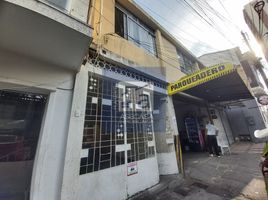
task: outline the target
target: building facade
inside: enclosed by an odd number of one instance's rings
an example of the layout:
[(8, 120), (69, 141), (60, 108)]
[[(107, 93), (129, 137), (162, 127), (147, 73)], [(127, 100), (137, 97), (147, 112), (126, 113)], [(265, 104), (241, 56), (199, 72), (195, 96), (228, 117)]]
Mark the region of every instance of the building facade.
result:
[(159, 175), (172, 174), (178, 173), (178, 169), (173, 136), (178, 134), (174, 108), (172, 98), (167, 95), (166, 87), (169, 82), (173, 82), (181, 77), (198, 69), (201, 64), (195, 57), (137, 5), (129, 0), (109, 1), (93, 0), (92, 9), (91, 25), (94, 29), (93, 40), (86, 65), (81, 69), (76, 80), (74, 92), (74, 99), (76, 103), (72, 106), (72, 112), (78, 115), (71, 117), (67, 141), (61, 199), (87, 199), (90, 195), (91, 199), (125, 199), (144, 189), (151, 187), (159, 182)]
[(267, 39), (268, 33), (267, 35), (268, 27), (268, 2), (266, 1), (259, 1), (255, 0), (253, 1), (252, 1), (246, 5), (245, 6), (243, 12), (245, 21), (261, 47), (265, 57), (267, 61), (268, 59), (268, 37)]
[[(263, 106), (258, 103), (255, 98), (253, 99), (238, 99), (238, 101), (219, 102), (218, 115), (224, 116), (228, 119), (229, 123), (230, 129), (222, 128), (223, 133), (221, 138), (219, 137), (220, 142), (229, 143), (231, 144), (236, 141), (243, 140), (250, 140), (254, 142), (261, 142), (264, 140), (260, 140), (254, 137), (254, 130), (260, 130), (266, 127), (267, 121), (267, 111), (266, 106)], [(248, 52), (242, 54), (239, 48), (233, 48), (217, 52), (206, 54), (199, 57), (200, 61), (209, 66), (214, 65), (218, 63), (224, 63), (228, 62), (238, 67), (237, 71), (240, 71), (241, 76), (245, 85), (247, 85), (248, 90), (254, 95), (255, 88), (261, 88), (263, 91), (263, 84), (262, 84), (258, 74), (255, 69), (254, 57)], [(233, 87), (237, 87), (235, 84)]]
[[(158, 183), (160, 175), (179, 173), (175, 150), (174, 137), (181, 133), (179, 119), (183, 115), (185, 104), (176, 103), (176, 98), (167, 95), (167, 85), (204, 67), (202, 63), (150, 16), (131, 0), (108, 1), (104, 0), (47, 0), (41, 1), (31, 0), (25, 1), (5, 0), (0, 3), (3, 14), (0, 20), (0, 25), (4, 28), (0, 35), (0, 111), (5, 114), (0, 116), (0, 165), (1, 169), (0, 198), (67, 200), (86, 199), (125, 199)], [(199, 112), (201, 118), (208, 117), (210, 111), (202, 100), (202, 106), (188, 106), (191, 113), (187, 111), (187, 115)], [(201, 99), (181, 94), (188, 101)], [(227, 121), (223, 122), (219, 120), (219, 126)]]
[(29, 0), (25, 1), (15, 0), (5, 0), (0, 2), (1, 12), (0, 27), (1, 25), (0, 42), (0, 127), (0, 199), (60, 199), (67, 135), (71, 113), (71, 107), (74, 102), (73, 98), (75, 78), (88, 51), (88, 47), (92, 39), (92, 29), (87, 22), (89, 7), (89, 3), (85, 1), (50, 0), (46, 1)]

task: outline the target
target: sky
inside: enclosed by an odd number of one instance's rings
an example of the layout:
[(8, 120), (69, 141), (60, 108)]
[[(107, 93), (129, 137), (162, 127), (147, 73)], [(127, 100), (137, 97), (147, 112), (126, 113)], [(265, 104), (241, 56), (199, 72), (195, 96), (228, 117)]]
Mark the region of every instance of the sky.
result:
[[(198, 56), (208, 53), (227, 49), (239, 46), (242, 52), (249, 51), (244, 41), (240, 32), (242, 31), (247, 33), (251, 44), (257, 56), (263, 56), (260, 49), (248, 27), (244, 20), (243, 13), (243, 6), (251, 1), (249, 0), (133, 0), (139, 5), (175, 37), (189, 50), (195, 55)], [(197, 10), (198, 10), (200, 15), (197, 14), (187, 3)]]

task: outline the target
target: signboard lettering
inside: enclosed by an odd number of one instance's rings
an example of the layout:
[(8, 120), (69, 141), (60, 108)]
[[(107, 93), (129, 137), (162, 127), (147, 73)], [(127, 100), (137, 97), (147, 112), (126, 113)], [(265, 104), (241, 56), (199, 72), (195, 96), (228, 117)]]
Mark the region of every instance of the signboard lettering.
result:
[(227, 74), (234, 71), (234, 68), (232, 64), (228, 63), (224, 64), (221, 64), (210, 67), (203, 69), (200, 70), (192, 74), (186, 76), (180, 79), (174, 83), (169, 84), (168, 89), (168, 94), (171, 95), (185, 90), (208, 81), (219, 77)]

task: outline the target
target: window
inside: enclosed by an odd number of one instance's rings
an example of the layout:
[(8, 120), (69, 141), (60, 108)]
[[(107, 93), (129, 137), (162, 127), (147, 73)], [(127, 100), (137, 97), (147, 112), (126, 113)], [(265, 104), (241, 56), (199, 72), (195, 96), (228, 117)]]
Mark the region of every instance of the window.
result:
[(187, 74), (192, 73), (196, 70), (195, 62), (193, 61), (182, 53), (177, 49), (177, 53), (179, 61), (180, 66), (180, 70), (185, 73)]
[[(155, 156), (155, 150), (153, 140), (153, 128), (150, 96), (152, 95), (143, 88), (139, 89), (133, 86), (127, 86), (119, 85), (119, 82), (111, 79), (101, 77), (90, 72), (89, 77), (86, 110), (85, 117), (84, 128), (80, 166), (80, 175), (113, 167)], [(126, 143), (130, 148), (124, 149)]]
[(117, 8), (115, 8), (116, 12), (115, 10), (115, 33), (116, 33), (122, 37), (125, 37), (125, 31), (124, 24), (126, 20), (126, 16), (122, 11)]
[(115, 33), (128, 40), (131, 41), (138, 46), (146, 50), (152, 54), (156, 56), (157, 55), (156, 50), (155, 39), (155, 35), (153, 31), (145, 25), (137, 18), (133, 15), (118, 6), (115, 9)]
[(0, 90), (0, 163), (1, 169), (0, 178), (1, 182), (0, 191), (0, 199), (29, 199), (30, 194), (32, 170), (33, 170), (33, 162), (35, 157), (42, 121), (47, 100), (47, 96), (38, 94)]

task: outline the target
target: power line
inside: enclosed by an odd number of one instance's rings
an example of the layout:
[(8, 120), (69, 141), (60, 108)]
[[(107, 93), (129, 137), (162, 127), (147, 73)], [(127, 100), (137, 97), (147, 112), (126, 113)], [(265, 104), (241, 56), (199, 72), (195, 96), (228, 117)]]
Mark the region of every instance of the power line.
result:
[[(202, 7), (204, 7), (207, 11), (207, 12), (212, 14), (212, 18), (216, 17), (215, 20), (211, 19), (214, 23), (213, 23), (217, 30), (222, 28), (214, 21), (218, 18), (226, 28), (230, 31), (229, 27), (227, 26), (233, 25), (233, 28), (235, 28), (239, 31), (233, 31), (235, 30), (231, 29), (232, 32), (238, 36), (239, 35), (240, 37), (240, 30), (237, 26), (237, 25), (232, 22), (232, 21), (228, 19), (223, 15), (216, 10), (209, 4), (207, 0), (203, 1), (199, 1), (201, 0), (195, 2), (201, 7), (202, 11), (203, 10)], [(227, 36), (222, 32), (221, 32), (224, 36), (225, 37)], [(229, 40), (231, 44), (232, 43), (234, 45), (232, 41)]]
[[(144, 4), (140, 2), (138, 3), (144, 6), (142, 7), (144, 7), (150, 11), (163, 20), (163, 21), (168, 23), (172, 25), (173, 27), (174, 29), (174, 27), (179, 30), (185, 34), (189, 35), (190, 36), (200, 42), (203, 42), (198, 39), (200, 38), (197, 38), (191, 34), (186, 32), (185, 31), (185, 30), (180, 28), (178, 25), (173, 23), (169, 20), (160, 15), (159, 13), (153, 10)], [(209, 46), (211, 45), (205, 44), (205, 46), (210, 47), (210, 48), (216, 50), (212, 47)], [(185, 40), (188, 40), (184, 38), (185, 37), (179, 36)]]
[[(232, 41), (230, 41), (228, 37), (226, 37), (221, 31), (220, 32), (216, 26), (215, 28), (215, 23), (211, 18), (207, 16), (207, 13), (206, 15), (210, 21), (209, 21), (202, 15), (201, 15), (199, 11), (189, 3), (187, 2), (189, 1), (183, 0), (183, 2), (193, 10), (201, 19), (202, 20), (204, 20), (208, 25), (214, 29), (226, 40), (230, 43), (230, 44), (235, 45)], [(179, 1), (177, 0), (176, 1), (179, 3)]]
[(209, 4), (207, 0), (204, 1), (204, 4), (203, 3), (203, 1), (201, 1), (199, 0), (199, 3), (204, 5), (206, 7), (209, 12), (210, 10), (210, 12), (215, 14), (215, 16), (216, 16), (223, 21), (228, 22), (228, 24), (233, 24), (234, 27), (239, 31), (240, 31), (240, 28), (232, 21), (232, 17), (231, 16), (221, 1), (222, 0), (218, 0), (221, 6), (222, 8), (223, 6), (223, 8), (229, 17), (231, 19), (229, 19), (222, 14), (216, 10)]
[[(177, 14), (177, 10), (173, 8), (168, 7), (167, 4), (166, 4), (160, 0), (159, 2), (168, 9), (172, 11), (173, 11), (174, 15)], [(189, 20), (188, 21), (185, 17), (184, 20), (186, 23), (187, 21), (187, 25), (190, 24), (195, 28), (196, 28), (197, 31), (200, 31), (200, 27), (199, 27), (194, 24)], [(180, 17), (182, 16), (176, 15)]]
[[(109, 20), (111, 19), (109, 19), (104, 15), (99, 12), (101, 11), (97, 11), (99, 10), (93, 6), (93, 7), (98, 13), (102, 15), (104, 19), (112, 25), (115, 26), (115, 24), (111, 21)], [(181, 36), (177, 36), (181, 38), (178, 38), (176, 37), (177, 40), (180, 40), (182, 37), (185, 41), (192, 42), (190, 43), (194, 44), (192, 41), (188, 40), (185, 38)], [(218, 49), (216, 49), (207, 45), (202, 45), (205, 47), (210, 49), (214, 51)], [(186, 34), (188, 34), (187, 32)], [(165, 47), (164, 45), (163, 47)], [(198, 48), (197, 49), (198, 51)]]
[[(93, 7), (98, 13), (102, 15), (104, 19), (108, 21), (108, 22), (114, 26), (115, 24), (109, 19), (105, 16), (99, 12), (97, 8)], [(171, 58), (170, 55), (165, 54), (165, 52), (169, 52), (167, 51), (163, 51), (163, 48), (161, 51), (163, 56), (169, 59), (170, 60), (174, 60), (175, 62), (175, 58)], [(172, 67), (176, 68), (177, 69), (180, 67), (178, 66), (177, 66), (163, 59), (158, 57), (161, 60)], [(120, 36), (118, 36), (113, 33), (110, 33), (106, 35), (111, 35), (113, 36), (123, 38)], [(135, 40), (137, 41), (135, 42), (138, 42), (140, 44), (144, 44), (142, 41)], [(161, 49), (164, 46), (160, 45), (159, 45)], [(146, 48), (144, 49), (150, 50), (152, 49), (148, 49)], [(158, 46), (156, 43), (155, 46)], [(179, 61), (177, 58), (176, 61)], [(195, 63), (197, 60), (196, 58), (196, 60)], [(151, 45), (150, 47), (152, 47)], [(146, 42), (145, 44), (146, 45)], [(148, 47), (148, 44), (147, 45)]]

